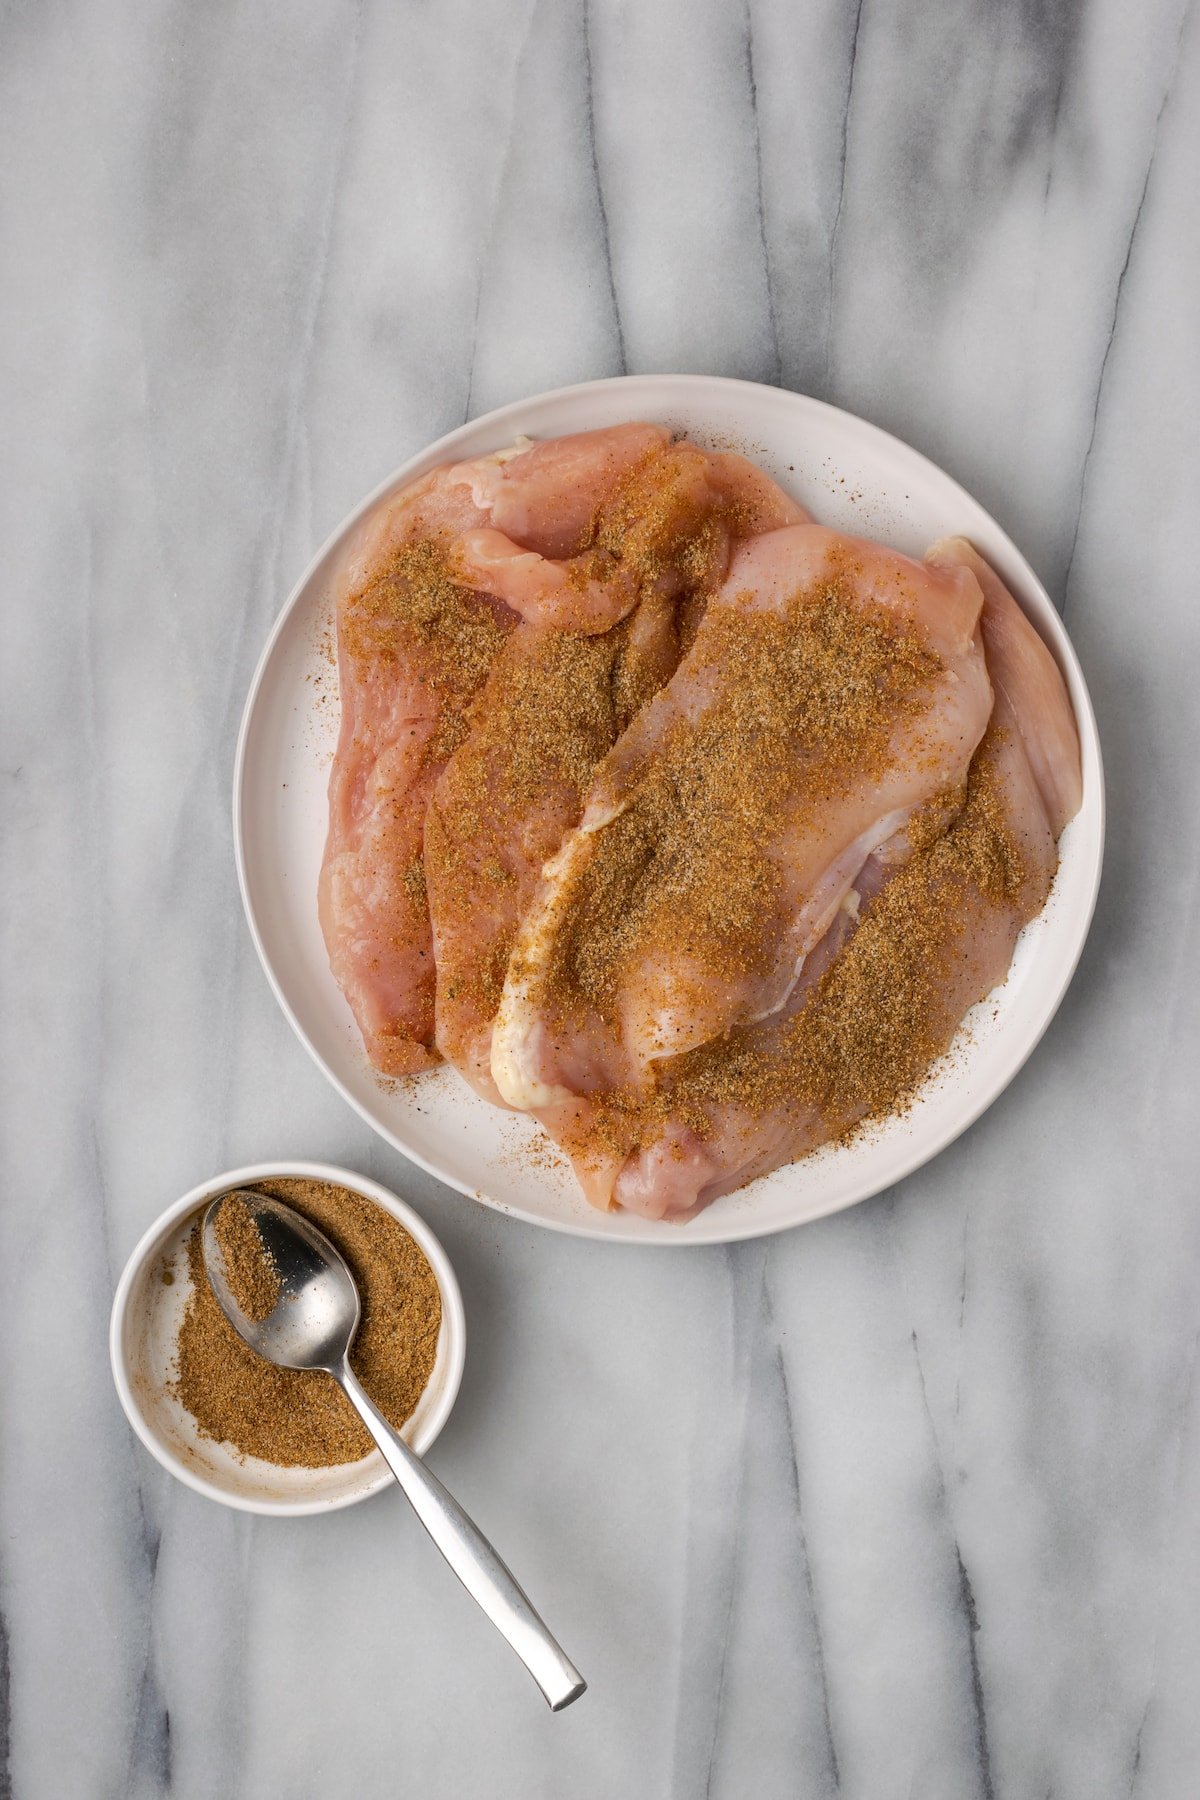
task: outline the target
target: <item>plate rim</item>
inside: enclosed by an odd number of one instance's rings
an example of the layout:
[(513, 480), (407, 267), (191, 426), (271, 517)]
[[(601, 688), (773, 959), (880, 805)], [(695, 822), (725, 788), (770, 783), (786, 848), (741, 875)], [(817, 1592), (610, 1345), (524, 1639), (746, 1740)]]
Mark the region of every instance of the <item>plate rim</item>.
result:
[[(867, 418), (824, 400), (786, 388), (730, 376), (666, 372), (605, 377), (527, 395), (472, 418), (418, 450), (379, 483), (337, 524), (309, 559), (275, 617), (253, 671), (240, 718), (233, 763), (232, 814), (234, 860), (244, 917), (260, 964), (284, 1017), (325, 1078), (369, 1127), (410, 1162), (455, 1191), (501, 1215), (566, 1235), (629, 1247), (700, 1248), (776, 1235), (850, 1208), (886, 1192), (937, 1157), (971, 1128), (1010, 1086), (1038, 1046), (1057, 1013), (1076, 972), (1091, 929), (1102, 877), (1106, 827), (1106, 792), (1101, 741), (1087, 682), (1069, 633), (1043, 582), (1011, 536), (961, 483), (921, 451)], [(880, 1184), (868, 1176), (862, 1191), (833, 1197), (792, 1221), (732, 1217), (725, 1226), (692, 1236), (691, 1226), (643, 1219), (644, 1232), (617, 1235), (582, 1215), (579, 1220), (553, 1218), (496, 1198), (468, 1185), (396, 1136), (369, 1111), (325, 1059), (300, 1022), (272, 965), (251, 897), (244, 833), (247, 747), (258, 701), (279, 638), (322, 562), (372, 508), (414, 474), (434, 453), (443, 462), (465, 438), (539, 404), (621, 388), (631, 393), (665, 384), (693, 393), (718, 390), (765, 394), (849, 421), (883, 446), (898, 449), (988, 518), (1008, 554), (1025, 570), (1055, 623), (1055, 642), (1049, 646), (1066, 679), (1079, 731), (1085, 767), (1089, 750), (1095, 767), (1080, 810), (1092, 809), (1095, 840), (1086, 906), (1076, 910), (1075, 941), (1044, 994), (1041, 1020), (1018, 1054), (1005, 1061), (984, 1095), (975, 1097), (930, 1140), (914, 1143)]]

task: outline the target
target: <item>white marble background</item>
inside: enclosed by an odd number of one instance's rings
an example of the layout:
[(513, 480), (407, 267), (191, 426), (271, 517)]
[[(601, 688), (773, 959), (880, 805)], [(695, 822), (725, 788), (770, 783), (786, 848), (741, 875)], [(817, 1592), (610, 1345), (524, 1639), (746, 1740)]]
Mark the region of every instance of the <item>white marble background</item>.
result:
[[(1196, 1169), (1200, 481), (1200, 17), (1180, 0), (387, 0), (188, 4), (180, 0), (14, 0), (0, 26), (0, 535), (3, 552), (3, 1152), (0, 1198), (0, 1794), (25, 1799), (402, 1795), (417, 1800), (821, 1800), (1189, 1800), (1200, 1791), (1200, 1226)], [(664, 1255), (565, 1240), (504, 1221), (411, 1171), (329, 1092), (273, 1006), (240, 917), (230, 854), (228, 791), (235, 720), (267, 625), (309, 552), (364, 490), (429, 439), (492, 404), (585, 376), (676, 369), (728, 372), (815, 392), (897, 430), (963, 479), (1015, 534), (1065, 608), (1099, 711), (1109, 770), (1110, 846), (1098, 918), (1076, 985), (1043, 1047), (1003, 1101), (932, 1168), (854, 1212), (764, 1244)], [(133, 1442), (110, 1387), (104, 1337), (115, 1274), (146, 1223), (187, 1187), (222, 1167), (275, 1154), (339, 1159), (398, 1185), (426, 1211), (460, 1269), (472, 1332), (467, 1381), (433, 1462), (501, 1543), (592, 1680), (586, 1700), (553, 1719), (392, 1496), (323, 1521), (252, 1522), (179, 1488)]]

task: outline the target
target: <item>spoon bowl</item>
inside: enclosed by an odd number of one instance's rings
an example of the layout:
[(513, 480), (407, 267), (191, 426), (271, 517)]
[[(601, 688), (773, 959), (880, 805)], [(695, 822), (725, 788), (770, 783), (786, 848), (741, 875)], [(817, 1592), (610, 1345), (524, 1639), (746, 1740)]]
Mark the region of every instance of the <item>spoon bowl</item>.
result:
[[(249, 1346), (272, 1363), (291, 1369), (321, 1369), (332, 1372), (341, 1366), (350, 1349), (362, 1314), (356, 1281), (336, 1245), (308, 1219), (294, 1209), (263, 1194), (237, 1188), (211, 1201), (203, 1221), (204, 1263), (214, 1294), (230, 1323)], [(241, 1306), (230, 1287), (217, 1224), (221, 1209), (229, 1203), (244, 1207), (279, 1278), (279, 1300), (265, 1319), (253, 1320)]]

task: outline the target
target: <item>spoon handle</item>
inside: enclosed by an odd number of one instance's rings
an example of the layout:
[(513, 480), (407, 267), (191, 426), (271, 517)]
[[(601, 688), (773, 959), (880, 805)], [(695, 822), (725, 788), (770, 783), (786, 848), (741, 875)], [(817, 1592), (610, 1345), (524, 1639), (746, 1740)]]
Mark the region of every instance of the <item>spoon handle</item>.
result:
[(420, 1520), (461, 1582), (521, 1658), (554, 1712), (563, 1709), (584, 1692), (587, 1684), (561, 1649), (502, 1560), (468, 1516), (377, 1409), (347, 1364), (333, 1372), (359, 1413)]

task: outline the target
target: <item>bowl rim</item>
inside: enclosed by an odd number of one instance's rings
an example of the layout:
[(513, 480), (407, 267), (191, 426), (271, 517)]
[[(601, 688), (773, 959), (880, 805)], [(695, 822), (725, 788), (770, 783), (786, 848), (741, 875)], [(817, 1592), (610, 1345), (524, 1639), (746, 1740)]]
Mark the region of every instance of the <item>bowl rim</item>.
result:
[[(939, 464), (902, 438), (847, 408), (790, 389), (736, 377), (698, 373), (660, 372), (604, 377), (526, 395), (470, 419), (420, 448), (383, 479), (341, 519), (307, 562), (272, 623), (250, 680), (237, 734), (232, 781), (233, 852), (243, 911), (261, 968), (286, 1020), (327, 1081), (362, 1120), (405, 1158), (447, 1186), (505, 1216), (567, 1235), (638, 1247), (692, 1249), (774, 1235), (852, 1207), (889, 1189), (932, 1161), (975, 1124), (1013, 1082), (1047, 1032), (1075, 975), (1095, 914), (1103, 868), (1106, 826), (1106, 789), (1099, 732), (1086, 677), (1060, 612), (1024, 552), (989, 510)], [(1006, 554), (1017, 563), (1046, 617), (1034, 621), (1064, 675), (1079, 731), (1085, 790), (1079, 816), (1090, 810), (1094, 842), (1087, 877), (1088, 902), (1078, 913), (1074, 943), (1046, 988), (1043, 1016), (1028, 1040), (1005, 1056), (1001, 1070), (984, 1093), (950, 1117), (932, 1140), (914, 1144), (897, 1159), (885, 1182), (867, 1186), (849, 1198), (835, 1196), (796, 1220), (731, 1218), (727, 1228), (695, 1235), (676, 1225), (647, 1221), (647, 1233), (615, 1234), (589, 1218), (555, 1218), (497, 1199), (466, 1183), (387, 1129), (346, 1085), (301, 1024), (271, 961), (252, 896), (246, 858), (244, 813), (247, 749), (259, 696), (280, 636), (325, 560), (367, 514), (404, 483), (453, 455), (482, 429), (512, 424), (520, 432), (519, 416), (530, 407), (622, 389), (636, 406), (637, 395), (657, 391), (665, 384), (694, 397), (714, 390), (762, 394), (852, 422), (881, 445), (897, 448), (944, 483), (969, 506), (985, 514)]]
[(465, 1362), (467, 1325), (460, 1287), (448, 1255), (430, 1225), (405, 1201), (380, 1183), (341, 1166), (293, 1159), (261, 1162), (232, 1169), (200, 1183), (161, 1213), (145, 1230), (128, 1257), (114, 1293), (109, 1326), (109, 1356), (115, 1386), (125, 1415), (138, 1438), (162, 1466), (194, 1491), (236, 1510), (267, 1516), (303, 1516), (333, 1512), (361, 1502), (391, 1484), (392, 1474), (378, 1449), (369, 1453), (362, 1463), (378, 1462), (378, 1468), (360, 1488), (333, 1498), (274, 1499), (231, 1494), (188, 1465), (154, 1431), (135, 1392), (125, 1340), (135, 1282), (163, 1243), (184, 1219), (223, 1191), (272, 1179), (311, 1179), (345, 1187), (380, 1206), (394, 1216), (418, 1243), (434, 1271), (441, 1297), (447, 1367), (440, 1395), (411, 1441), (411, 1448), (422, 1457), (438, 1438), (457, 1400)]

